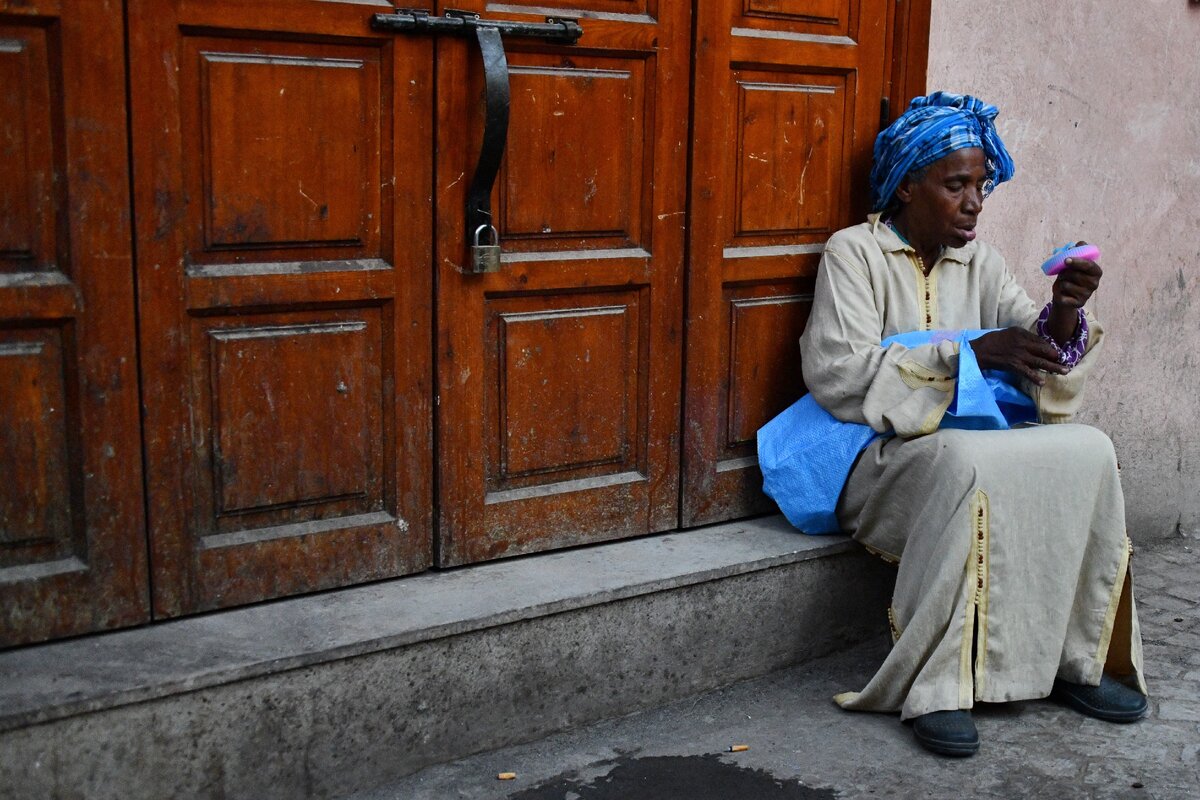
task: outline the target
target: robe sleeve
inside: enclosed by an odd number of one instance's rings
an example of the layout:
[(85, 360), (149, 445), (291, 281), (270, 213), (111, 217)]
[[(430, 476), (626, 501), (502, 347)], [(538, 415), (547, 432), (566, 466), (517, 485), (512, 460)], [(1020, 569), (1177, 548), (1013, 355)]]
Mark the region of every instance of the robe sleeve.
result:
[(1100, 323), (1085, 309), (1089, 330), (1088, 341), (1083, 356), (1067, 375), (1047, 375), (1045, 384), (1041, 387), (1024, 380), (1022, 389), (1037, 403), (1040, 422), (1048, 424), (1070, 422), (1082, 404), (1084, 387), (1088, 376), (1095, 367), (1104, 343), (1105, 333)]
[(952, 341), (909, 348), (899, 344), (881, 347), (883, 320), (865, 266), (856, 263), (854, 259), (827, 248), (818, 269), (812, 313), (800, 342), (804, 382), (819, 404), (840, 420), (866, 424), (878, 432), (910, 437), (935, 432), (953, 397), (958, 361), (958, 344)]
[[(1099, 322), (1085, 309), (1089, 332), (1087, 344), (1082, 357), (1067, 375), (1046, 374), (1046, 383), (1041, 387), (1022, 378), (1021, 389), (1036, 402), (1040, 422), (1047, 424), (1069, 422), (1082, 404), (1083, 392), (1087, 377), (1094, 368), (1103, 345), (1104, 331)], [(1036, 326), (1041, 307), (1034, 303), (1012, 275), (1005, 269), (999, 295), (998, 327), (1021, 327), (1036, 333)]]

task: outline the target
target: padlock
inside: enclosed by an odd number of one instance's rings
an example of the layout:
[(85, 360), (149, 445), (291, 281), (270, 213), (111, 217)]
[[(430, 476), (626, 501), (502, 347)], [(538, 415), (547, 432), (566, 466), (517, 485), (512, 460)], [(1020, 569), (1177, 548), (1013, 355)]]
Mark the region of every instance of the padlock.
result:
[[(471, 248), (472, 264), (472, 272), (477, 273), (489, 273), (498, 271), (501, 266), (501, 249), (499, 245), (499, 239), (498, 232), (495, 227), (489, 224), (484, 224), (477, 227), (475, 231)], [(492, 244), (484, 245), (480, 243), (481, 234), (485, 231), (490, 231)]]

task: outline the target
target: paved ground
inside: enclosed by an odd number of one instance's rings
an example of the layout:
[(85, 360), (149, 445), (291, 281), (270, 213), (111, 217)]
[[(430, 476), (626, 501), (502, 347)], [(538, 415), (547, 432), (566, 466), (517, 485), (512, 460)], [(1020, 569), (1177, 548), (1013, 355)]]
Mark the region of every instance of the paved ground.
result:
[[(1044, 701), (982, 707), (975, 714), (983, 744), (977, 757), (964, 761), (944, 760), (923, 752), (895, 716), (842, 712), (829, 699), (838, 691), (861, 687), (887, 647), (883, 629), (875, 642), (799, 667), (659, 708), (530, 743), (430, 768), (379, 791), (356, 796), (355, 800), (492, 800), (772, 800), (902, 797), (937, 798), (1200, 798), (1200, 545), (1177, 540), (1135, 553), (1134, 571), (1152, 701), (1150, 718), (1130, 726), (1116, 726), (1088, 719)], [(516, 772), (516, 780), (498, 781), (498, 772)], [(745, 752), (723, 752), (733, 744), (749, 745)]]

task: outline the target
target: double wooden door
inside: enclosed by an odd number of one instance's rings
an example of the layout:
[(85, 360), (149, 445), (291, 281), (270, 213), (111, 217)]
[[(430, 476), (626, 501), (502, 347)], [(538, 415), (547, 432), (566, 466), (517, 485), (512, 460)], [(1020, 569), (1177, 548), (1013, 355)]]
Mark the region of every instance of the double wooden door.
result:
[(880, 0), (590, 0), (566, 9), (466, 0), (450, 4), (488, 16), (536, 22), (553, 13), (578, 19), (586, 34), (574, 47), (513, 38), (506, 43), (512, 102), (508, 147), (492, 201), (505, 255), (498, 273), (469, 273), (462, 211), (483, 128), (483, 72), (470, 41), (377, 33), (369, 19), (390, 6), (362, 0), (0, 0), (0, 77), (3, 83), (0, 147), (21, 155), (0, 162), (0, 365), (0, 406), (9, 417), (0, 463), (16, 477), (0, 482), (0, 580), (5, 643), (27, 641), (488, 559), (687, 526), (768, 510), (753, 457), (754, 430), (800, 393), (797, 342), (822, 241), (857, 215), (881, 102), (893, 81), (894, 4)]
[[(439, 48), (437, 371), (438, 387), (439, 563), (447, 565), (741, 517), (769, 510), (755, 456), (755, 430), (802, 394), (797, 339), (804, 326), (820, 250), (829, 234), (865, 213), (861, 198), (887, 87), (895, 4), (879, 0), (592, 0), (576, 11), (587, 33), (575, 48), (513, 44), (509, 58), (514, 123), (497, 197), (505, 269), (487, 277), (463, 276), (462, 222), (451, 210), (460, 208), (479, 129), (478, 70), (463, 47)], [(470, 10), (519, 15), (546, 11), (478, 2)]]

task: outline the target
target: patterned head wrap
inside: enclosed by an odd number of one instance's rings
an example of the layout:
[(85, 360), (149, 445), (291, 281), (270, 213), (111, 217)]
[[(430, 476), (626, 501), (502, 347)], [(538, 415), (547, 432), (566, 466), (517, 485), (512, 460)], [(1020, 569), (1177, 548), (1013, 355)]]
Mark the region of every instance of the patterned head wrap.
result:
[(874, 147), (874, 161), (870, 177), (873, 211), (881, 211), (890, 203), (897, 188), (905, 176), (930, 164), (959, 149), (978, 147), (984, 150), (987, 172), (984, 196), (988, 196), (995, 186), (1010, 179), (1014, 173), (1014, 164), (995, 127), (994, 121), (999, 112), (997, 108), (969, 95), (936, 92), (927, 96), (914, 98), (908, 110), (877, 136)]

